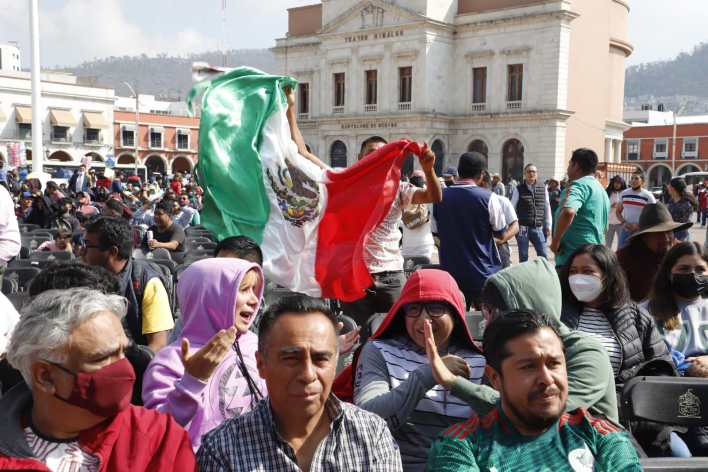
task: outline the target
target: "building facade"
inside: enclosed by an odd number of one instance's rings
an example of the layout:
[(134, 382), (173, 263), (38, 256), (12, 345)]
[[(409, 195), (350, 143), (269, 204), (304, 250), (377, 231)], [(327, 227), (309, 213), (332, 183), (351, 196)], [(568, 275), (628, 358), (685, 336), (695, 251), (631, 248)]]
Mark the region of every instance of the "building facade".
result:
[[(100, 167), (113, 152), (113, 136), (111, 128), (113, 121), (114, 89), (87, 85), (79, 77), (58, 73), (42, 73), (41, 78), (42, 97), (43, 137), (45, 164), (52, 165), (78, 166), (87, 155)], [(32, 162), (31, 139), (32, 120), (31, 79), (28, 72), (0, 71), (0, 160), (6, 163), (21, 154), (21, 163)]]
[[(143, 104), (149, 107), (150, 100), (143, 101), (143, 94), (141, 97), (140, 113), (136, 116), (134, 104), (131, 111), (124, 111), (128, 104), (119, 101), (120, 106), (114, 113), (115, 119), (113, 127), (116, 159), (119, 166), (134, 166), (137, 153), (138, 164), (146, 167), (149, 173), (172, 174), (178, 172), (191, 172), (196, 164), (198, 155), (199, 118), (169, 114), (165, 112), (160, 112), (161, 108), (147, 108), (153, 112), (142, 112)], [(138, 146), (136, 150), (136, 133)]]
[(299, 123), (307, 144), (319, 157), (337, 167), (355, 162), (362, 141), (374, 135), (390, 140), (405, 138), (428, 142), (438, 156), (437, 170), (456, 164), (458, 155), (473, 149), (487, 155), (490, 170), (502, 173), (504, 178), (520, 178), (525, 163), (534, 162), (544, 177), (563, 176), (571, 150), (581, 146), (594, 148), (602, 161), (620, 162), (621, 142), (626, 125), (622, 120), (625, 59), (633, 50), (626, 40), (628, 5), (624, 0), (415, 0), (403, 2), (375, 0), (324, 0), (318, 4), (289, 9), (288, 36), (277, 40), (274, 49), (283, 73), (294, 77), (300, 82), (297, 94)]
[(688, 117), (677, 117), (675, 127), (672, 118), (667, 119), (662, 115), (660, 123), (656, 124), (651, 120), (647, 124), (637, 123), (625, 132), (622, 155), (624, 163), (636, 165), (642, 168), (647, 176), (647, 185), (651, 187), (659, 187), (667, 182), (674, 176), (678, 176), (691, 172), (708, 171), (708, 116)]
[(20, 50), (16, 43), (0, 43), (0, 71), (15, 72), (21, 72), (21, 55)]

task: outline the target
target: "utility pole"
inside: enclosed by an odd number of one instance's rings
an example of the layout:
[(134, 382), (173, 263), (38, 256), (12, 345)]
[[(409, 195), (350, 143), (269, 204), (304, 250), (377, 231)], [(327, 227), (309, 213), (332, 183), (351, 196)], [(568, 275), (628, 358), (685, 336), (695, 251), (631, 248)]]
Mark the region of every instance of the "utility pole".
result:
[[(135, 121), (134, 142), (135, 150), (134, 163), (134, 167), (135, 175), (139, 176), (138, 172), (139, 144), (139, 96), (136, 90), (127, 82), (123, 82), (124, 85), (126, 85), (134, 96), (135, 100)], [(146, 173), (145, 181), (149, 180)]]
[(43, 163), (44, 159), (43, 144), (43, 134), (41, 90), (41, 79), (39, 37), (39, 21), (38, 0), (30, 0), (30, 19), (31, 41), (31, 80), (32, 112), (32, 172), (38, 175), (43, 174)]
[(227, 51), (226, 28), (226, 0), (222, 0), (222, 39), (223, 43), (222, 44), (223, 62), (222, 66), (226, 68), (227, 62)]

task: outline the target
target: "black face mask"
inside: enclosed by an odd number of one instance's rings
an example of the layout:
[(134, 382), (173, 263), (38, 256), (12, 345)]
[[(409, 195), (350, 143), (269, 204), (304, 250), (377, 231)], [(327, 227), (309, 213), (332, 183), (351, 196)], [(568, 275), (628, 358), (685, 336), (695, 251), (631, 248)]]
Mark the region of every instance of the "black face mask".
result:
[(703, 295), (704, 291), (708, 290), (708, 277), (701, 275), (700, 276), (693, 273), (688, 274), (672, 274), (672, 283), (673, 291), (680, 297), (688, 299), (693, 299)]

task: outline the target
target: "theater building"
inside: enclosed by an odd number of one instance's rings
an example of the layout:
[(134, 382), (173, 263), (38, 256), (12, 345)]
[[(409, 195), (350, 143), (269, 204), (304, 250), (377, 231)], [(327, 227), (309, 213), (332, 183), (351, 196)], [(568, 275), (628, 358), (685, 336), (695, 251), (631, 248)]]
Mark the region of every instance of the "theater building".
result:
[(490, 170), (520, 179), (524, 163), (536, 163), (543, 177), (563, 176), (571, 150), (581, 146), (594, 148), (601, 160), (620, 163), (623, 133), (628, 127), (622, 120), (625, 60), (633, 50), (627, 39), (628, 4), (623, 0), (411, 0), (404, 2), (375, 0), (324, 0), (317, 4), (289, 9), (288, 33), (273, 48), (283, 73), (295, 77), (300, 83), (297, 93), (299, 124), (309, 148), (335, 167), (354, 163), (363, 140), (374, 135), (392, 140), (405, 137), (429, 143), (438, 156), (437, 171), (456, 163), (459, 154), (473, 149), (487, 156)]

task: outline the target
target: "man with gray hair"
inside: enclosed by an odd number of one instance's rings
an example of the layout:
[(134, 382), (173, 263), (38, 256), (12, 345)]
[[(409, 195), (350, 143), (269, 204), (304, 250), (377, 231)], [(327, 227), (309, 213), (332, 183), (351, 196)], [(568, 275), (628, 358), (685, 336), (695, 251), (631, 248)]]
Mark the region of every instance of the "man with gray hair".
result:
[(126, 300), (122, 297), (84, 288), (49, 290), (39, 295), (25, 308), (11, 338), (7, 351), (8, 362), (20, 371), (25, 382), (14, 386), (0, 401), (0, 470), (75, 470), (98, 471), (152, 470), (195, 470), (195, 460), (187, 434), (170, 416), (129, 404), (135, 377), (133, 369), (123, 353), (128, 343), (120, 321), (126, 312)]

